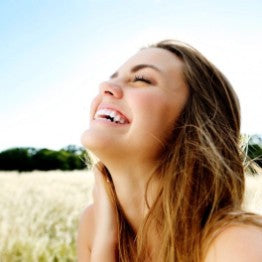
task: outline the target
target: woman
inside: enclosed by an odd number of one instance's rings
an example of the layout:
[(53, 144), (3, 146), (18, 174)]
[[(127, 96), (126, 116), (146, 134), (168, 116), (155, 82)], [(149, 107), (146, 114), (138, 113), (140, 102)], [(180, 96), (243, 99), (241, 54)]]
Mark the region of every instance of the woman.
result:
[(241, 208), (244, 189), (244, 175), (242, 155), (239, 149), (240, 117), (238, 100), (234, 91), (224, 75), (195, 49), (181, 42), (166, 40), (141, 50), (120, 67), (109, 79), (101, 84), (99, 93), (92, 103), (90, 118), (90, 128), (82, 134), (82, 144), (96, 155), (100, 161), (95, 168), (95, 184), (93, 192), (94, 203), (85, 210), (79, 225), (78, 242), (78, 261), (224, 261), (262, 261), (262, 226), (261, 217), (243, 212)]

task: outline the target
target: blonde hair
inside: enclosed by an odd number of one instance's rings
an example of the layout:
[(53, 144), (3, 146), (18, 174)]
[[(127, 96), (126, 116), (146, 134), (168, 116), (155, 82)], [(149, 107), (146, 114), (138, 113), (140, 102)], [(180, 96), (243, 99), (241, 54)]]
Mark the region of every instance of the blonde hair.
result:
[[(154, 225), (161, 241), (158, 251), (160, 261), (202, 261), (205, 251), (213, 238), (218, 228), (235, 221), (257, 224), (261, 226), (254, 215), (243, 212), (241, 208), (244, 192), (244, 177), (243, 154), (240, 150), (240, 111), (238, 99), (231, 85), (224, 75), (200, 53), (195, 49), (187, 44), (171, 40), (166, 40), (148, 47), (164, 49), (172, 53), (183, 62), (183, 74), (184, 80), (190, 91), (189, 98), (178, 120), (174, 123), (172, 135), (167, 138), (164, 148), (160, 155), (156, 170), (147, 184), (147, 190), (151, 180), (156, 175), (161, 181), (159, 194), (139, 230), (136, 233), (128, 222), (116, 196), (114, 196), (114, 203), (117, 210), (119, 231), (118, 256), (118, 261), (146, 261), (150, 255), (148, 249), (148, 235)], [(103, 172), (108, 172), (104, 166)]]

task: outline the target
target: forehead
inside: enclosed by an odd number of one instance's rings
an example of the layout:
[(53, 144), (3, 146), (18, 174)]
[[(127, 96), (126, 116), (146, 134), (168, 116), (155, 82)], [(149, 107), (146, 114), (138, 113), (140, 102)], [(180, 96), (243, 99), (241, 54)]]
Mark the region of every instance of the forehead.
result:
[(164, 73), (173, 72), (171, 73), (177, 72), (177, 73), (182, 71), (183, 63), (176, 55), (167, 50), (160, 48), (152, 48), (154, 47), (150, 48), (143, 49), (138, 52), (126, 61), (127, 62), (122, 65), (122, 67), (130, 67), (134, 66), (138, 64), (150, 64), (155, 66), (161, 70)]

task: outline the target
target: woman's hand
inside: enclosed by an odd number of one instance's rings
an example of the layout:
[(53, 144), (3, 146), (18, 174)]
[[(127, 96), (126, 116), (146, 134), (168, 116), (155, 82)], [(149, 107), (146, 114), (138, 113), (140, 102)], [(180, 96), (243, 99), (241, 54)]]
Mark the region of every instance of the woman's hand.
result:
[[(93, 258), (93, 261), (108, 261), (115, 261), (115, 250), (117, 245), (118, 239), (117, 214), (115, 199), (115, 195), (113, 189), (113, 185), (110, 180), (104, 166), (100, 163), (94, 167), (95, 184), (93, 190), (94, 209), (95, 221), (95, 233), (93, 245), (91, 254), (91, 258)], [(113, 258), (110, 260), (109, 257)]]

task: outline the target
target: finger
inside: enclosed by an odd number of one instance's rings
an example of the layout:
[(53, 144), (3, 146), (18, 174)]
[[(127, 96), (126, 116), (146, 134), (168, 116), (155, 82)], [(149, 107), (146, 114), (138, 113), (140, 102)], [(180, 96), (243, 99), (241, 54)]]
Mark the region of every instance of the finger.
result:
[(111, 183), (109, 176), (104, 166), (101, 166), (104, 164), (98, 164), (93, 168), (93, 172), (95, 177), (95, 183), (99, 185), (104, 184), (102, 185), (108, 187), (107, 183)]
[(101, 193), (114, 207), (115, 203), (115, 197), (116, 199), (113, 182), (112, 183), (111, 178), (102, 162), (99, 162), (94, 166), (93, 171), (95, 178), (95, 186), (97, 189), (96, 193), (98, 197)]
[(111, 186), (106, 182), (106, 178), (100, 170), (97, 169), (99, 168), (94, 167), (93, 172), (95, 178), (95, 182), (93, 190), (93, 195), (94, 199), (96, 197), (100, 198), (101, 197), (106, 197), (107, 199), (109, 193), (108, 189), (110, 188), (107, 188)]

